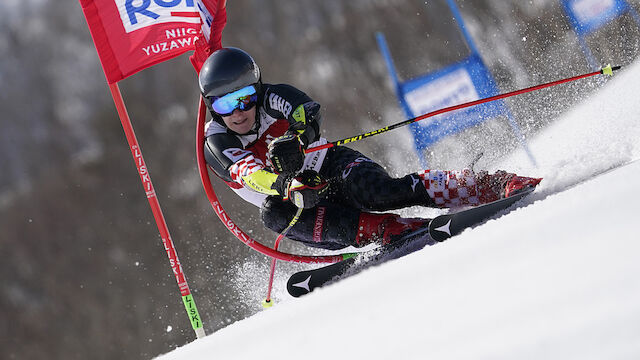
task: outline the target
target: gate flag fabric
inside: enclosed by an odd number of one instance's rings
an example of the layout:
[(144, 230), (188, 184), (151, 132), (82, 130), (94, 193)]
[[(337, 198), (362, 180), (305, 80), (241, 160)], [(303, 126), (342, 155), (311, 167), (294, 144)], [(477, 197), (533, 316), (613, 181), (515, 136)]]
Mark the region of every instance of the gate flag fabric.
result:
[(190, 57), (191, 62), (198, 74), (202, 66), (205, 61), (212, 52), (222, 47), (221, 42), (222, 31), (225, 26), (227, 21), (226, 10), (226, 0), (198, 0), (198, 8), (202, 17), (202, 32), (204, 36), (197, 39), (195, 45), (195, 52)]
[(119, 81), (146, 68), (184, 53), (190, 50), (197, 50), (191, 59), (198, 72), (202, 55), (206, 59), (207, 54), (221, 47), (221, 33), (226, 23), (226, 0), (79, 0), (96, 48), (126, 137), (136, 165), (173, 272), (179, 287), (183, 302), (196, 336), (202, 339), (206, 334), (171, 237), (146, 165), (121, 93), (118, 85)]
[(221, 34), (226, 22), (226, 1), (220, 0), (80, 0), (81, 5), (97, 50), (103, 68), (109, 84), (115, 83), (146, 68), (182, 54), (187, 51), (197, 50), (191, 60), (197, 71), (211, 51), (220, 47)]

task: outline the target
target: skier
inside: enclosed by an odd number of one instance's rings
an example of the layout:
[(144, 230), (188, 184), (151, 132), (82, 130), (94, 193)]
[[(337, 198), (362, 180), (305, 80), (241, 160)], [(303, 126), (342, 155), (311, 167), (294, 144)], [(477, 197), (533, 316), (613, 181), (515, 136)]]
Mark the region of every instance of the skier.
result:
[(252, 57), (239, 48), (222, 48), (212, 53), (205, 62), (199, 75), (199, 86), (213, 119), (206, 124), (204, 151), (206, 160), (210, 168), (244, 199), (260, 207), (262, 220), (265, 226), (276, 232), (283, 231), (294, 216), (298, 207), (304, 208), (298, 221), (286, 236), (314, 247), (335, 250), (350, 246), (361, 247), (371, 243), (388, 244), (417, 229), (428, 225), (429, 219), (414, 218), (408, 219), (392, 213), (378, 213), (417, 205), (440, 208), (467, 205), (478, 205), (506, 197), (527, 187), (536, 186), (542, 179), (522, 177), (501, 170), (492, 175), (486, 172), (426, 170), (394, 179), (379, 165), (358, 151), (342, 146), (338, 146), (305, 154), (305, 149), (328, 143), (320, 134), (321, 116), (320, 105), (303, 92), (290, 85), (262, 83), (260, 71)]

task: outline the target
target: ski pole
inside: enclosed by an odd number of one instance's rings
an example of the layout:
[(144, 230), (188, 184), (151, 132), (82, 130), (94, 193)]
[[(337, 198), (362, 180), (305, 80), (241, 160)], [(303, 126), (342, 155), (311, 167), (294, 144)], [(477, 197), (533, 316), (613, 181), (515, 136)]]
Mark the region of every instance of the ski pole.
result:
[(445, 113), (477, 105), (517, 95), (542, 89), (565, 83), (597, 75), (602, 74), (612, 76), (614, 71), (619, 70), (622, 66), (614, 66), (608, 65), (598, 71), (571, 77), (518, 90), (502, 94), (457, 105), (444, 108), (396, 123), (373, 131), (331, 142), (318, 146), (306, 149), (305, 153), (317, 151), (357, 141), (395, 129), (422, 120)]
[[(273, 283), (276, 264), (277, 260), (276, 258), (272, 258), (268, 288), (267, 297), (263, 300), (262, 304), (264, 308), (270, 308), (273, 304), (271, 300), (271, 294)], [(279, 244), (289, 231), (298, 221), (303, 210), (303, 208), (299, 207), (296, 213), (285, 229), (280, 233), (275, 242), (274, 247), (275, 250), (278, 250)]]

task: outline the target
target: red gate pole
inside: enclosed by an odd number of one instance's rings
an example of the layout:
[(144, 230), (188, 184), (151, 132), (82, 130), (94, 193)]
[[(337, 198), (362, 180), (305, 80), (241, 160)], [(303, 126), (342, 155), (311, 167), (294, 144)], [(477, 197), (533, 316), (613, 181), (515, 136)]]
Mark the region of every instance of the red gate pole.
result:
[(126, 108), (118, 84), (114, 83), (109, 85), (110, 90), (129, 145), (143, 185), (145, 192), (159, 231), (181, 294), (184, 305), (197, 338), (203, 337), (206, 335), (203, 327), (203, 323), (198, 312), (195, 302), (189, 288), (186, 278), (179, 260), (157, 197), (148, 170), (144, 161), (140, 147), (137, 140)]

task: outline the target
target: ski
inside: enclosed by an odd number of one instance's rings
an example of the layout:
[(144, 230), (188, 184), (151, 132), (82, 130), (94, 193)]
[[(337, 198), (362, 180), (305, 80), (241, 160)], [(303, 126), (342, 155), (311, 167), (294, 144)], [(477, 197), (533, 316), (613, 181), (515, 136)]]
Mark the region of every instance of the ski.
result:
[(509, 207), (534, 191), (536, 187), (531, 187), (509, 197), (451, 214), (441, 215), (433, 218), (427, 227), (420, 229), (389, 245), (360, 253), (352, 254), (345, 254), (345, 260), (318, 268), (297, 272), (291, 275), (287, 283), (287, 291), (294, 297), (299, 297), (336, 280), (353, 275), (369, 267), (404, 256), (421, 249), (428, 245), (434, 245), (460, 233), (466, 229), (479, 224)]
[(466, 229), (482, 222), (502, 211), (508, 208), (515, 203), (533, 192), (536, 187), (529, 187), (514, 195), (485, 204), (465, 210), (451, 214), (441, 215), (434, 218), (429, 224), (429, 234), (434, 240), (440, 242), (445, 240), (460, 233)]
[(345, 255), (346, 259), (342, 261), (314, 269), (297, 272), (291, 275), (287, 283), (287, 291), (294, 297), (299, 297), (308, 293), (319, 287), (323, 286), (338, 278), (342, 278), (353, 275), (371, 266), (397, 258), (404, 256), (410, 253), (421, 249), (427, 245), (432, 245), (436, 243), (429, 236), (428, 228), (424, 228), (418, 230), (391, 244), (367, 251), (359, 253)]

